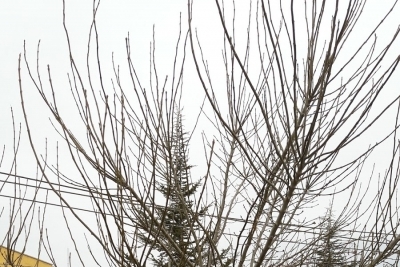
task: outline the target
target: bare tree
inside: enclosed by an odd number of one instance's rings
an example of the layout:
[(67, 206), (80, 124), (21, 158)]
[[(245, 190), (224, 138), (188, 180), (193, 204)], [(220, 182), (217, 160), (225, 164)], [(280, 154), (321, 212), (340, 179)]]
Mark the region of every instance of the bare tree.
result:
[[(70, 122), (58, 105), (56, 85), (52, 83), (51, 68), (47, 68), (48, 83), (44, 84), (38, 46), (36, 72), (27, 59), (26, 52), (20, 57), (19, 68), (24, 64), (34, 86), (51, 113), (55, 130), (62, 136), (78, 176), (72, 178), (59, 163), (41, 156), (28, 119), (24, 85), (20, 83), (21, 100), (29, 141), (41, 174), (61, 203), (93, 238), (87, 245), (100, 244), (111, 266), (146, 266), (155, 248), (162, 248), (168, 258), (174, 259), (173, 251), (182, 254), (182, 249), (159, 218), (160, 211), (167, 215), (169, 207), (157, 190), (157, 181), (165, 176), (162, 170), (173, 162), (173, 117), (186, 89), (183, 79), (188, 60), (193, 61), (206, 101), (199, 116), (207, 119), (208, 125), (203, 125), (204, 169), (196, 170), (203, 182), (193, 203), (194, 209), (184, 208), (194, 226), (189, 232), (196, 247), (202, 247), (203, 241), (207, 243), (207, 258), (186, 262), (186, 266), (206, 266), (225, 265), (224, 258), (229, 258), (231, 266), (306, 266), (315, 246), (322, 239), (317, 233), (322, 226), (314, 223), (317, 216), (305, 215), (310, 208), (316, 208), (318, 202), (330, 198), (344, 200), (344, 205), (338, 215), (338, 232), (346, 232), (353, 245), (358, 266), (375, 266), (382, 262), (393, 263), (397, 258), (400, 244), (397, 195), (399, 168), (398, 114), (400, 109), (399, 93), (386, 103), (381, 98), (390, 87), (388, 82), (394, 75), (400, 59), (397, 43), (400, 27), (393, 27), (390, 39), (382, 45), (378, 41), (378, 32), (397, 6), (397, 0), (373, 29), (363, 39), (351, 37), (357, 32), (367, 1), (250, 1), (248, 10), (235, 8), (235, 1), (215, 1), (215, 13), (219, 15), (222, 45), (221, 72), (210, 69), (202, 45), (203, 41), (196, 31), (196, 3), (188, 0), (188, 31), (182, 31), (178, 37), (170, 79), (162, 80), (157, 71), (154, 39), (150, 51), (150, 83), (145, 87), (133, 62), (129, 37), (125, 40), (129, 77), (123, 77), (112, 61), (114, 76), (111, 83), (105, 82), (105, 65), (100, 60), (96, 18), (98, 3), (93, 3), (93, 20), (89, 34), (86, 65), (80, 66), (72, 53), (64, 6), (64, 26), (69, 50), (70, 66), (69, 83), (74, 107), (81, 120)], [(75, 211), (71, 200), (53, 184), (54, 178), (59, 184), (82, 190), (89, 196), (97, 225), (90, 224)], [(366, 175), (362, 170), (377, 146), (392, 142), (392, 151), (387, 170), (377, 183), (377, 173)], [(388, 125), (382, 138), (364, 143), (363, 139), (383, 117), (393, 111), (392, 123)], [(242, 33), (243, 21), (235, 19), (246, 14), (248, 23)], [(363, 151), (348, 157), (349, 151), (361, 147)], [(204, 206), (209, 206), (203, 217), (198, 216)], [(77, 247), (76, 252), (83, 263), (85, 258)], [(152, 241), (143, 244), (141, 236), (146, 236)], [(192, 56), (187, 59), (187, 48)], [(71, 217), (66, 216), (67, 226)], [(71, 240), (78, 238), (71, 233)], [(95, 261), (97, 256), (90, 250)]]
[[(391, 37), (381, 50), (377, 50), (377, 32), (396, 6), (397, 0), (377, 25), (363, 40), (352, 39), (363, 13), (367, 1), (304, 2), (288, 1), (259, 1), (255, 4), (249, 4), (249, 10), (235, 8), (235, 2), (215, 2), (224, 35), (223, 66), (226, 79), (225, 89), (226, 95), (221, 97), (220, 87), (212, 85), (216, 75), (210, 72), (192, 23), (195, 5), (189, 0), (189, 34), (191, 49), (197, 72), (215, 119), (215, 126), (221, 137), (217, 142), (224, 150), (217, 164), (224, 170), (226, 187), (220, 191), (224, 193), (217, 201), (219, 210), (216, 225), (223, 224), (236, 200), (227, 196), (236, 194), (244, 196), (246, 216), (240, 234), (234, 239), (235, 249), (234, 259), (238, 266), (259, 266), (304, 263), (304, 255), (308, 255), (309, 244), (299, 244), (298, 233), (312, 225), (312, 221), (301, 220), (299, 214), (326, 195), (350, 197), (339, 217), (347, 219), (346, 229), (359, 230), (359, 236), (367, 236), (365, 242), (359, 240), (357, 247), (366, 253), (360, 262), (362, 266), (374, 266), (398, 251), (399, 237), (396, 233), (398, 228), (398, 207), (395, 196), (399, 176), (397, 159), (399, 145), (397, 136), (399, 103), (399, 94), (382, 106), (380, 99), (389, 80), (394, 74), (399, 62), (399, 52), (394, 44), (398, 41), (399, 27), (394, 27)], [(376, 183), (371, 176), (374, 190), (363, 192), (357, 191), (361, 178), (360, 169), (374, 148), (390, 137), (393, 141), (392, 159), (388, 164), (388, 169), (382, 181)], [(346, 161), (339, 159), (353, 146), (357, 146), (359, 141), (389, 108), (398, 109), (391, 125), (382, 139), (366, 145), (363, 152)], [(236, 15), (243, 16), (242, 12), (248, 12), (248, 26), (242, 35), (238, 35)], [(373, 194), (376, 198), (366, 198), (367, 194)], [(357, 49), (351, 51), (349, 43)]]

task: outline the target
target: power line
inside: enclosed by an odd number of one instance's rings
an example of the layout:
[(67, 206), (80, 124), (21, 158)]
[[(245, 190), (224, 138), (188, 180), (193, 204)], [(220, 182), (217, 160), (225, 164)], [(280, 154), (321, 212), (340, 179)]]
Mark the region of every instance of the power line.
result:
[[(112, 197), (117, 197), (109, 194), (101, 192), (107, 190), (103, 189), (98, 190), (97, 188), (91, 191), (87, 189), (82, 185), (81, 187), (76, 187), (65, 185), (59, 183), (49, 182), (45, 180), (41, 180), (40, 182), (46, 184), (50, 184), (54, 186), (59, 188), (63, 187), (85, 192), (87, 194), (78, 193), (59, 189), (57, 192), (79, 196), (104, 200), (102, 196), (114, 198)], [(254, 224), (254, 221), (241, 218), (234, 217), (228, 216), (223, 218), (229, 221)], [(28, 180), (37, 182), (37, 179), (19, 175), (0, 172), (0, 174), (5, 175), (21, 178)], [(46, 187), (29, 184), (24, 184), (20, 183), (16, 185), (30, 187), (37, 189), (52, 190), (50, 187)], [(317, 226), (313, 226), (297, 225), (292, 224), (289, 226), (297, 227), (301, 227), (311, 229), (317, 229)], [(217, 216), (209, 214), (205, 214), (203, 215), (212, 218), (216, 218)], [(16, 182), (11, 181), (3, 181), (3, 183), (14, 184)], [(161, 205), (153, 205), (156, 207), (161, 208), (165, 207)], [(134, 202), (138, 202), (133, 199), (128, 199)], [(97, 195), (91, 195), (88, 193), (94, 193)], [(148, 203), (149, 207), (154, 203)], [(119, 195), (119, 198), (123, 198), (123, 196)], [(1, 196), (8, 197), (5, 195), (0, 195)], [(110, 189), (113, 190), (118, 190), (116, 189)], [(118, 197), (116, 200), (119, 200)], [(9, 197), (13, 196), (8, 196)]]
[[(57, 190), (57, 192), (79, 196), (86, 197), (90, 199), (93, 198), (104, 201), (102, 196), (114, 198), (118, 196), (107, 193), (100, 192), (103, 191), (108, 191), (105, 189), (92, 189), (92, 191), (88, 190), (83, 185), (80, 187), (75, 187), (58, 183), (50, 182), (44, 180), (39, 181), (45, 184), (50, 184), (56, 187), (63, 187), (85, 192), (86, 194), (79, 193), (63, 190)], [(323, 226), (315, 225), (309, 226), (302, 224), (288, 224), (284, 226), (291, 226), (297, 228), (304, 228), (312, 230), (319, 230), (323, 229)], [(256, 223), (252, 220), (248, 220), (241, 218), (231, 216), (227, 217), (224, 216), (224, 219), (234, 222), (248, 223), (252, 224)], [(0, 172), (0, 174), (12, 176), (29, 180), (37, 182), (37, 179), (24, 176), (17, 175)], [(16, 185), (30, 187), (52, 191), (53, 191), (49, 186), (49, 188), (41, 186), (31, 185), (20, 183)], [(161, 208), (165, 208), (165, 206), (159, 205), (152, 203), (147, 203), (149, 207), (153, 205), (156, 207)], [(343, 230), (347, 232), (358, 233), (366, 233), (365, 231), (347, 230)], [(216, 218), (217, 216), (209, 214), (204, 215), (212, 218)], [(3, 181), (4, 183), (15, 184), (14, 182), (10, 181)], [(118, 200), (124, 197), (120, 195), (114, 200)], [(133, 199), (128, 199), (134, 202), (139, 202)], [(11, 197), (13, 196), (0, 195), (4, 197)], [(95, 193), (95, 195), (91, 195), (88, 193)], [(59, 204), (50, 204), (55, 206)], [(303, 232), (310, 233), (307, 231), (301, 231)], [(261, 224), (264, 222), (259, 222), (257, 223)], [(118, 190), (116, 189), (108, 189), (111, 190)], [(107, 214), (111, 216), (113, 214)], [(373, 231), (369, 233), (374, 233)]]
[[(25, 176), (0, 172), (1, 175), (14, 176), (12, 177), (20, 178), (42, 184), (50, 184), (56, 187), (63, 188), (67, 188), (84, 192), (87, 194), (73, 192), (64, 190), (57, 190), (57, 192), (77, 196), (86, 197), (90, 199), (94, 198), (98, 200), (105, 201), (101, 196), (106, 196), (108, 201), (117, 196), (111, 195), (107, 193), (98, 192), (98, 189), (90, 191), (83, 186), (81, 187), (77, 187), (51, 182), (44, 180), (39, 180)], [(30, 199), (7, 195), (0, 194), (0, 197), (10, 198), (25, 201), (52, 206), (86, 212), (98, 214), (103, 214), (109, 216), (115, 216), (115, 214), (108, 213), (104, 211), (99, 211), (75, 207), (71, 207), (61, 204), (52, 203), (47, 201), (41, 201), (35, 198), (34, 199)], [(314, 230), (320, 231), (325, 228), (321, 225), (316, 225), (310, 226), (298, 224), (286, 224), (286, 226), (292, 227), (291, 231), (298, 233), (315, 234)], [(224, 220), (235, 222), (246, 223), (251, 225), (255, 223), (253, 220), (247, 220), (242, 218), (232, 217), (231, 216), (227, 217), (224, 216)], [(354, 233), (370, 236), (374, 236), (375, 232), (371, 232), (352, 230), (342, 229), (341, 232)], [(32, 187), (38, 189), (50, 191), (54, 191), (50, 187), (38, 186), (30, 184), (25, 184), (19, 183), (18, 186)], [(361, 239), (361, 237), (343, 236), (341, 237), (347, 240), (371, 242), (369, 239)], [(218, 216), (211, 214), (204, 214), (205, 217), (215, 218)], [(15, 184), (15, 182), (6, 180), (0, 182), (11, 184)], [(227, 233), (227, 235), (238, 237), (240, 236), (237, 234)], [(165, 206), (157, 205), (154, 207), (165, 208)], [(268, 222), (257, 222), (257, 224), (263, 224)], [(243, 238), (246, 238), (246, 235), (239, 235)], [(99, 191), (106, 191), (105, 188)], [(89, 195), (89, 193), (94, 193), (96, 194)], [(148, 203), (148, 205), (153, 205), (152, 203)], [(269, 226), (273, 226), (272, 222)], [(115, 188), (110, 190), (116, 190)], [(120, 194), (119, 198), (122, 198)]]
[[(89, 212), (90, 213), (101, 214), (109, 216), (116, 216), (110, 213), (104, 212), (103, 212), (75, 207), (69, 207), (65, 205), (46, 202), (35, 199), (30, 199), (13, 196), (4, 195), (0, 194), (0, 197), (10, 198), (18, 200), (27, 201), (45, 205), (54, 206), (62, 208), (70, 209), (70, 208), (77, 211)], [(304, 241), (300, 240), (290, 241), (292, 240), (280, 240), (280, 242), (287, 243), (305, 245), (309, 244), (308, 242), (307, 244), (306, 239)], [(371, 240), (359, 238), (344, 237), (344, 239), (355, 241), (358, 241), (371, 242)], [(232, 233), (224, 233), (224, 235), (229, 236), (239, 237), (239, 236), (238, 234)], [(296, 233), (301, 233), (301, 232), (310, 234), (311, 233), (303, 230), (297, 229), (296, 228)], [(387, 245), (391, 242), (381, 242), (382, 245)], [(244, 235), (240, 235), (241, 238), (245, 238), (248, 236)], [(361, 249), (355, 249), (357, 250), (361, 250), (365, 248), (359, 248)], [(308, 239), (312, 240), (312, 237)], [(354, 251), (354, 248), (350, 248), (353, 249)]]

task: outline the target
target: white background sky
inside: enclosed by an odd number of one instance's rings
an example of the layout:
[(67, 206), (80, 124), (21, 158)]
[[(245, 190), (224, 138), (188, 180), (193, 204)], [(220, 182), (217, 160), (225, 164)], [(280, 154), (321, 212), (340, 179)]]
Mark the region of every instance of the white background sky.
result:
[[(8, 0), (0, 2), (0, 145), (5, 145), (5, 158), (0, 170), (5, 172), (9, 170), (12, 150), (12, 125), (10, 107), (14, 110), (16, 123), (23, 122), (20, 104), (18, 77), (18, 55), (23, 52), (23, 42), (26, 41), (28, 57), (33, 69), (35, 69), (36, 50), (37, 42), (41, 40), (40, 58), (43, 83), (47, 83), (46, 64), (50, 65), (58, 99), (67, 117), (74, 113), (67, 113), (72, 103), (69, 94), (67, 75), (69, 68), (68, 54), (65, 34), (62, 23), (62, 1), (48, 0)], [(103, 65), (106, 73), (111, 71), (111, 52), (115, 53), (116, 63), (126, 67), (125, 37), (130, 33), (134, 63), (146, 87), (148, 83), (149, 49), (154, 24), (156, 35), (156, 58), (161, 77), (170, 73), (179, 27), (179, 14), (182, 13), (182, 28), (187, 30), (187, 1), (183, 0), (164, 1), (160, 0), (118, 0), (114, 1), (103, 0), (99, 8), (98, 21)], [(221, 62), (221, 48), (216, 45), (222, 41), (221, 27), (218, 21), (216, 9), (212, 0), (195, 1), (195, 24), (207, 58), (211, 62)], [(34, 138), (43, 149), (47, 137), (51, 156), (55, 155), (56, 136), (48, 119), (49, 114), (33, 88), (23, 63), (23, 85)], [(66, 0), (67, 22), (75, 58), (82, 63), (85, 56), (92, 9), (91, 1)], [(47, 223), (50, 233), (53, 237), (54, 248), (62, 267), (66, 263), (67, 251), (73, 249), (65, 232), (65, 227), (58, 228), (64, 222), (55, 208), (49, 208)], [(203, 95), (194, 71), (188, 50), (188, 68), (184, 83), (185, 87), (184, 96), (188, 104), (184, 105), (189, 116), (195, 117)], [(355, 36), (361, 36), (377, 22), (393, 1), (375, 1), (368, 1), (362, 21), (356, 29)], [(35, 167), (23, 126), (18, 169), (19, 174), (31, 177), (35, 176)], [(395, 12), (379, 33), (379, 37), (384, 41), (395, 29), (400, 22), (400, 7)], [(362, 142), (376, 142), (386, 124), (392, 123), (387, 116)], [(385, 155), (390, 147), (384, 146), (379, 149), (371, 162), (377, 163), (378, 171), (382, 172), (385, 167)], [(400, 76), (398, 73), (389, 84), (391, 88), (383, 101), (387, 103), (399, 90)], [(239, 18), (241, 11), (248, 10), (248, 1), (237, 1)], [(4, 233), (2, 227), (7, 222), (0, 218), (0, 238)], [(187, 129), (193, 127), (194, 120), (187, 119)], [(27, 249), (29, 254), (35, 254), (34, 244)], [(194, 146), (193, 150), (203, 158), (202, 151)], [(0, 196), (0, 203), (9, 202), (6, 198)], [(210, 64), (212, 70), (216, 65)], [(0, 181), (5, 177), (0, 176)]]

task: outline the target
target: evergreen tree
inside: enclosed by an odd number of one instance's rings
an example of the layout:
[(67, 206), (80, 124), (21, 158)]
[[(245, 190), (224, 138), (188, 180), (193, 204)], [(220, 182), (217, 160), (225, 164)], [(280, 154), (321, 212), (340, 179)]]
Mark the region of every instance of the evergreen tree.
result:
[(329, 208), (325, 216), (322, 218), (323, 222), (323, 228), (321, 232), (321, 242), (319, 243), (315, 253), (316, 262), (315, 266), (320, 267), (334, 267), (353, 266), (348, 264), (345, 256), (346, 248), (346, 244), (343, 244), (338, 236), (339, 232), (339, 227), (338, 223), (334, 220), (331, 207)]
[[(166, 151), (162, 157), (165, 164), (159, 166), (159, 171), (161, 178), (157, 183), (157, 189), (163, 196), (166, 202), (166, 205), (157, 206), (155, 211), (159, 222), (165, 230), (164, 234), (161, 230), (157, 237), (143, 233), (139, 234), (141, 241), (146, 244), (151, 244), (153, 249), (151, 254), (154, 266), (161, 267), (181, 267), (188, 266), (190, 261), (194, 266), (203, 266), (209, 264), (212, 266), (227, 267), (231, 265), (232, 261), (229, 255), (230, 249), (224, 249), (217, 255), (214, 254), (215, 248), (210, 243), (203, 231), (205, 229), (199, 229), (198, 220), (205, 216), (208, 206), (198, 209), (192, 199), (194, 199), (194, 195), (201, 184), (200, 181), (192, 182), (190, 172), (192, 165), (188, 165), (188, 143), (187, 132), (184, 132), (182, 120), (182, 114), (180, 109), (178, 109), (174, 116), (174, 120), (172, 129)], [(195, 233), (201, 233), (194, 238)], [(213, 233), (208, 233), (209, 237)]]
[[(166, 158), (166, 167), (163, 172), (165, 176), (158, 183), (158, 190), (164, 197), (167, 202), (167, 208), (161, 206), (157, 211), (157, 215), (165, 230), (180, 250), (170, 243), (166, 237), (160, 236), (154, 247), (158, 250), (158, 255), (153, 255), (153, 259), (155, 266), (164, 267), (181, 267), (186, 266), (188, 261), (194, 263), (202, 251), (194, 239), (193, 233), (198, 230), (198, 226), (194, 217), (195, 216), (201, 217), (205, 210), (201, 210), (197, 215), (192, 199), (201, 182), (191, 182), (190, 175), (190, 170), (192, 166), (188, 164), (188, 155), (187, 150), (188, 140), (183, 129), (181, 109), (175, 113), (174, 118), (173, 129), (171, 136), (171, 146), (167, 149)], [(159, 244), (160, 241), (167, 245), (168, 253), (164, 247)], [(153, 240), (147, 240), (148, 243)]]
[[(195, 212), (193, 209), (193, 202), (191, 198), (196, 191), (200, 184), (199, 182), (195, 183), (191, 183), (190, 178), (190, 170), (192, 166), (188, 165), (187, 146), (188, 141), (186, 137), (186, 133), (183, 130), (181, 110), (178, 110), (175, 117), (174, 126), (174, 130), (172, 134), (172, 162), (167, 183), (160, 186), (160, 190), (169, 202), (169, 207), (166, 211), (164, 222), (164, 227), (171, 236), (183, 253), (182, 255), (172, 247), (170, 251), (175, 262), (168, 266), (186, 266), (186, 261), (195, 261), (197, 249), (194, 242), (191, 237), (192, 231), (197, 230), (196, 224), (193, 216)], [(162, 251), (157, 266), (166, 266), (166, 263), (170, 263), (170, 260), (165, 261), (165, 253)]]

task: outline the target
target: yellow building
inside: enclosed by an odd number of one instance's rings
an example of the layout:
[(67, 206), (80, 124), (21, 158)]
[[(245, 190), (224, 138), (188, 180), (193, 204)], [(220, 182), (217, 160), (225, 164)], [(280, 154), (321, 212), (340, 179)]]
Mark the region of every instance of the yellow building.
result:
[[(3, 267), (52, 267), (52, 264), (38, 259), (34, 257), (15, 251), (10, 251), (10, 257), (8, 257), (8, 251), (6, 247), (2, 246), (0, 246), (0, 266)], [(8, 259), (12, 259), (13, 265), (11, 264), (10, 263)]]

